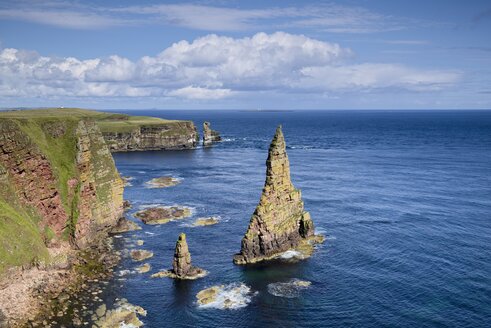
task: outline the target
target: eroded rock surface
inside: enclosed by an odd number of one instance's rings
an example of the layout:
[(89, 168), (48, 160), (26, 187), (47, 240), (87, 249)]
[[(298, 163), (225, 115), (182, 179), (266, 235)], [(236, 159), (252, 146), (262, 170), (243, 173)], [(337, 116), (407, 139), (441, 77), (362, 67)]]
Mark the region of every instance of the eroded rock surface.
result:
[(274, 258), (281, 253), (299, 246), (310, 247), (315, 242), (314, 233), (314, 226), (309, 213), (305, 211), (300, 191), (293, 186), (290, 177), (290, 169), (285, 142), (281, 127), (279, 126), (271, 143), (266, 164), (266, 179), (260, 201), (252, 217), (247, 231), (242, 240), (241, 251), (234, 258), (234, 264), (246, 264)]
[(138, 230), (142, 230), (140, 226), (134, 222), (124, 217), (120, 217), (117, 222), (115, 226), (110, 230), (110, 233), (115, 234), (121, 233)]
[(205, 226), (214, 225), (218, 223), (220, 223), (219, 222), (218, 218), (214, 217), (204, 217), (202, 218), (198, 218), (193, 224), (193, 226), (197, 227), (198, 226)]
[(213, 144), (214, 142), (218, 142), (222, 140), (221, 139), (219, 132), (211, 129), (210, 124), (209, 122), (204, 122), (203, 125), (203, 146), (209, 146)]
[(149, 224), (153, 225), (158, 224), (164, 224), (169, 222), (173, 220), (182, 219), (188, 217), (192, 215), (191, 209), (186, 207), (176, 206), (171, 206), (169, 207), (154, 207), (145, 209), (136, 213), (135, 216), (142, 220), (145, 224)]
[(130, 254), (132, 259), (135, 261), (142, 261), (146, 259), (150, 258), (154, 255), (153, 254), (151, 251), (145, 250), (132, 250)]

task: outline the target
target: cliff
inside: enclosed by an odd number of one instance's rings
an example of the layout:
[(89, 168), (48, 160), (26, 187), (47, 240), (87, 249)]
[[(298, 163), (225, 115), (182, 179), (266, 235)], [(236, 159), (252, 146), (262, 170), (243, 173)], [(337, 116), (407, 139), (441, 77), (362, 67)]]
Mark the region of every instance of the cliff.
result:
[(54, 110), (38, 110), (34, 111), (0, 112), (0, 275), (9, 267), (18, 266), (29, 267), (33, 265), (51, 266), (61, 261), (66, 249), (83, 248), (98, 241), (123, 214), (123, 182), (116, 169), (111, 155), (98, 126), (93, 120), (77, 112)]
[(305, 211), (300, 190), (295, 189), (290, 179), (290, 170), (284, 137), (280, 126), (279, 126), (271, 143), (268, 154), (266, 175), (266, 179), (260, 200), (253, 214), (247, 231), (242, 240), (240, 253), (234, 257), (234, 263), (239, 264), (252, 263), (273, 258), (281, 253), (305, 245), (314, 235), (314, 226), (309, 213)]
[(140, 120), (141, 121), (128, 119), (127, 122), (115, 121), (101, 121), (98, 123), (101, 129), (105, 139), (111, 151), (115, 152), (130, 151), (159, 150), (190, 149), (196, 147), (199, 140), (199, 136), (193, 122), (189, 121), (168, 121), (155, 118), (150, 121)]
[(203, 125), (203, 146), (209, 146), (213, 144), (214, 142), (218, 142), (222, 140), (221, 139), (219, 132), (211, 129), (210, 124), (209, 122), (204, 122)]

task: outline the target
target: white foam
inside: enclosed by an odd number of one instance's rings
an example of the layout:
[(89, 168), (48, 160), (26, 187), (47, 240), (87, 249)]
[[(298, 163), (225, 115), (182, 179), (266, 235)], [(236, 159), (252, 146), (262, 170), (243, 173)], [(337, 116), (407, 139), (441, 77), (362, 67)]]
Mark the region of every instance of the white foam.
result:
[(283, 259), (289, 260), (290, 259), (304, 259), (304, 255), (300, 252), (295, 250), (288, 250), (279, 255), (278, 258)]
[(242, 283), (233, 283), (224, 286), (220, 286), (216, 299), (212, 302), (203, 305), (199, 305), (199, 308), (212, 308), (224, 310), (225, 309), (237, 309), (245, 307), (251, 302), (253, 297), (258, 294), (256, 292), (252, 292), (250, 287)]
[(278, 297), (291, 298), (295, 298), (300, 296), (300, 292), (308, 288), (312, 284), (308, 281), (303, 281), (295, 278), (285, 282), (280, 282), (272, 283), (268, 284), (267, 288), (269, 293), (273, 295)]

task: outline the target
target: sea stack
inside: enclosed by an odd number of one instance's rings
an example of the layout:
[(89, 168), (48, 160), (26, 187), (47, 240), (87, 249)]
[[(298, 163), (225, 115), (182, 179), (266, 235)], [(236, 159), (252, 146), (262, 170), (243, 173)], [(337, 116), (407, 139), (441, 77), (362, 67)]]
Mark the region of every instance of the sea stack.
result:
[(290, 170), (288, 157), (286, 151), (286, 146), (281, 127), (279, 125), (269, 148), (268, 158), (266, 162), (266, 180), (258, 206), (253, 214), (247, 231), (242, 240), (240, 253), (234, 256), (234, 264), (247, 264), (275, 258), (286, 250), (297, 249), (307, 258), (312, 252), (313, 244), (322, 241), (322, 237), (314, 235), (314, 226), (309, 213), (305, 211), (300, 191), (294, 187), (290, 179)]
[(221, 138), (218, 131), (212, 130), (210, 127), (210, 123), (208, 122), (204, 122), (203, 125), (203, 146), (208, 146), (212, 145), (212, 143), (221, 141)]
[(168, 277), (176, 279), (188, 280), (192, 280), (206, 276), (207, 273), (208, 272), (198, 267), (192, 266), (190, 253), (188, 247), (185, 234), (181, 233), (178, 238), (176, 244), (172, 266), (172, 270), (162, 271), (157, 273), (151, 276), (154, 277)]

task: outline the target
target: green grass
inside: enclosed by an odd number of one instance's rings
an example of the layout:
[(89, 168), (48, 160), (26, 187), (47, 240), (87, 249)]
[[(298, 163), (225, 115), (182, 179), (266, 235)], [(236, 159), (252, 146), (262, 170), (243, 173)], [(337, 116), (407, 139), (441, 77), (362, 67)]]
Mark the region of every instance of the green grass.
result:
[(0, 275), (7, 267), (29, 264), (33, 264), (37, 262), (47, 262), (49, 259), (49, 255), (43, 240), (44, 236), (40, 232), (36, 222), (36, 217), (33, 209), (16, 206), (15, 201), (9, 198), (16, 194), (6, 184), (0, 184), (3, 191), (0, 195)]
[(148, 126), (166, 124), (177, 124), (183, 122), (178, 120), (168, 120), (159, 118), (142, 116), (131, 116), (125, 114), (102, 112), (76, 108), (50, 108), (48, 109), (18, 110), (4, 111), (0, 111), (0, 119), (4, 118), (19, 119), (62, 119), (85, 118), (94, 119), (97, 123), (102, 132), (112, 132), (116, 133), (121, 132), (130, 132), (142, 126)]

